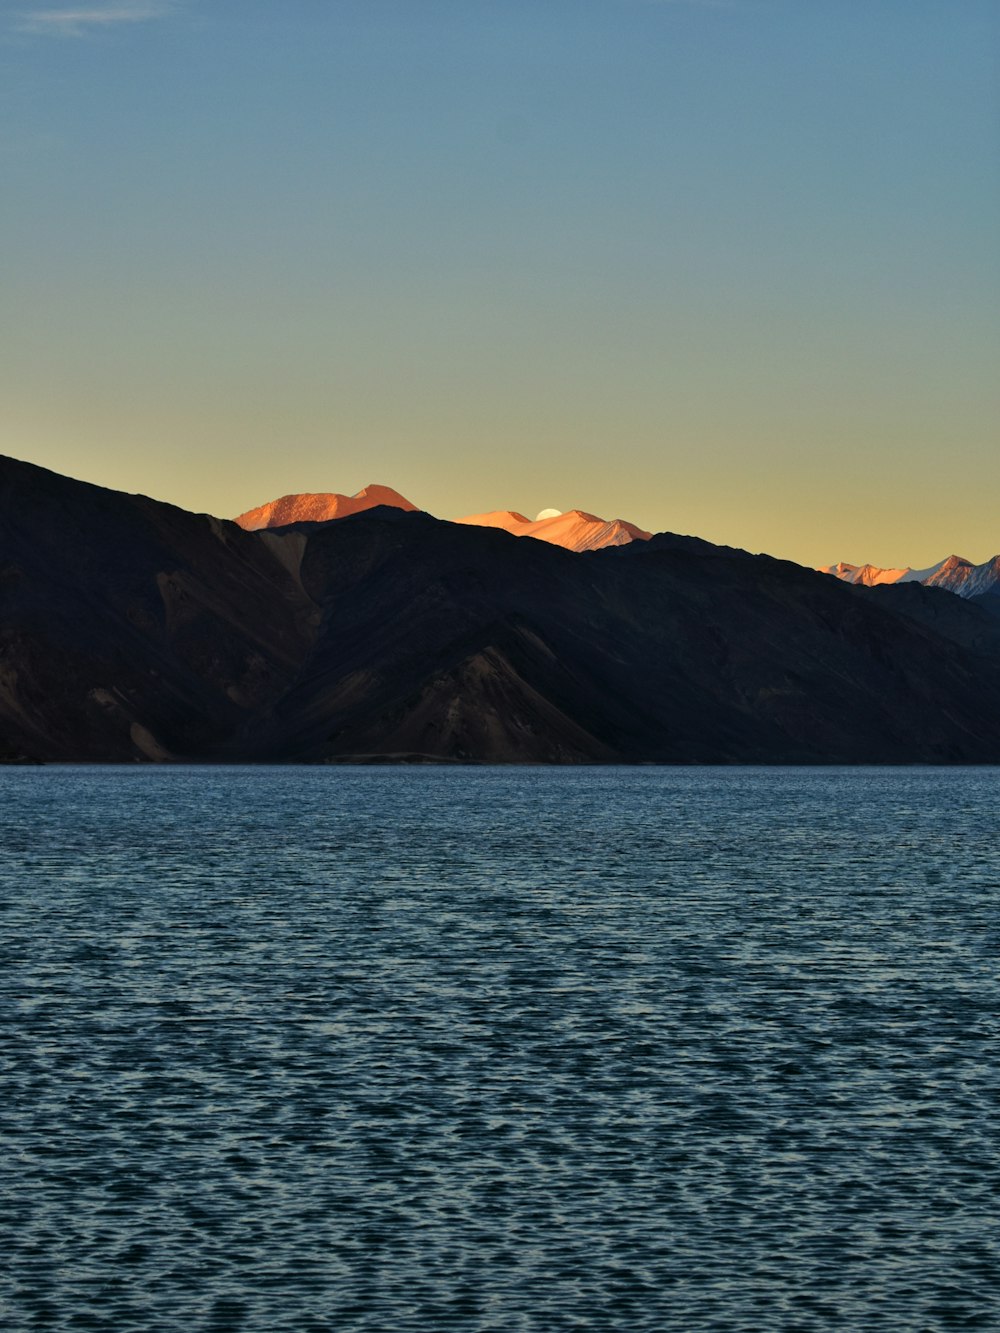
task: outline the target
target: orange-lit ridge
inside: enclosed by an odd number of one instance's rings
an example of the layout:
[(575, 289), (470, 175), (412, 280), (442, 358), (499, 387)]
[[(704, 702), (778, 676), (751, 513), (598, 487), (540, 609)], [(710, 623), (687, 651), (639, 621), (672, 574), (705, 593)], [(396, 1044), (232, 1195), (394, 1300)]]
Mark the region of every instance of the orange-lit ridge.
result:
[(608, 521), (580, 510), (572, 510), (562, 513), (552, 510), (543, 510), (534, 521), (513, 511), (496, 511), (464, 517), (456, 521), (464, 524), (501, 528), (517, 536), (530, 536), (577, 552), (615, 545), (624, 545), (636, 540), (648, 540), (651, 534), (624, 520), (618, 519)]
[[(517, 536), (528, 536), (578, 552), (650, 539), (650, 533), (622, 519), (607, 520), (580, 510), (561, 512), (555, 509), (543, 509), (533, 521), (514, 511), (496, 511), (464, 517), (455, 521), (467, 525), (500, 528)], [(278, 527), (301, 522), (326, 522), (382, 505), (413, 511), (418, 507), (390, 487), (372, 484), (351, 496), (334, 493), (316, 493), (287, 495), (239, 515), (235, 521), (245, 529), (253, 530)]]
[(301, 522), (323, 522), (344, 517), (381, 505), (414, 511), (418, 508), (393, 489), (382, 485), (370, 484), (351, 496), (335, 493), (307, 493), (286, 495), (239, 515), (234, 521), (246, 530), (255, 530), (279, 527)]
[(867, 586), (898, 582), (910, 572), (908, 567), (898, 568), (882, 568), (869, 564), (857, 566), (843, 561), (836, 564), (820, 567), (819, 572), (830, 574), (842, 581)]
[(937, 564), (924, 569), (903, 568), (883, 568), (867, 564), (859, 566), (844, 562), (820, 567), (820, 572), (829, 574), (845, 582), (868, 586), (899, 583), (918, 583), (931, 587), (939, 587), (966, 597), (974, 597), (1000, 588), (1000, 555), (978, 565), (958, 555), (951, 555)]

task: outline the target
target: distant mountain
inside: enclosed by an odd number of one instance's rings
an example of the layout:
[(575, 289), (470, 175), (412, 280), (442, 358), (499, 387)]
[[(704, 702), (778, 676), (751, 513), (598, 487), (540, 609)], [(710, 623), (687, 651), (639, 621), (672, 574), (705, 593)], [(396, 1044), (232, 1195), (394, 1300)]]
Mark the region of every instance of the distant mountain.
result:
[(871, 586), (898, 582), (909, 572), (908, 568), (884, 569), (868, 564), (859, 567), (842, 561), (834, 565), (821, 567), (819, 572), (833, 575), (841, 581), (856, 585)]
[(906, 579), (921, 582), (928, 586), (944, 588), (966, 598), (973, 598), (1000, 589), (1000, 554), (979, 565), (953, 555), (929, 571), (911, 572)]
[[(466, 525), (499, 528), (518, 536), (530, 536), (577, 552), (648, 539), (651, 534), (624, 520), (618, 519), (609, 521), (580, 510), (567, 511), (545, 510), (533, 521), (514, 511), (495, 511), (455, 520)], [(393, 489), (380, 485), (370, 485), (352, 496), (330, 493), (287, 495), (238, 516), (234, 521), (247, 530), (278, 528), (301, 522), (325, 522), (346, 517), (382, 505), (413, 512), (417, 507)]]
[(974, 598), (1000, 591), (1000, 554), (978, 566), (955, 554), (926, 569), (913, 569), (909, 567), (883, 569), (872, 565), (856, 566), (842, 562), (821, 568), (820, 572), (833, 575), (841, 581), (868, 586), (901, 583), (917, 583), (953, 592), (964, 598)]
[(1000, 660), (998, 623), (972, 602), (919, 586), (854, 587), (791, 564), (670, 534), (577, 555), (552, 545), (388, 505), (362, 510), (341, 520), (258, 530), (63, 478), (26, 463), (0, 458), (0, 760), (132, 761), (831, 763), (1000, 762)]
[(627, 544), (637, 540), (648, 540), (651, 534), (624, 520), (618, 519), (608, 521), (575, 508), (562, 514), (557, 511), (544, 511), (533, 521), (514, 511), (495, 511), (458, 519), (459, 523), (474, 526), (500, 528), (518, 537), (529, 536), (577, 552)]
[(418, 507), (391, 488), (376, 484), (370, 484), (351, 496), (333, 493), (290, 494), (239, 515), (234, 521), (241, 527), (250, 531), (281, 527), (300, 522), (324, 522), (349, 516), (377, 506), (388, 506), (414, 512)]

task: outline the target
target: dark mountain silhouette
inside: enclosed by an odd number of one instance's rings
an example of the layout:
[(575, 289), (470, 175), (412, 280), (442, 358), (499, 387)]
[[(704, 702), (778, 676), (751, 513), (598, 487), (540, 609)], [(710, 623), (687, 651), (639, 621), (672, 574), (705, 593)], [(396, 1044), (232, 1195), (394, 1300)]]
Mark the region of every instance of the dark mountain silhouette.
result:
[(442, 522), (422, 513), (379, 507), (331, 522), (252, 532), (215, 518), (74, 481), (22, 462), (0, 458), (0, 759), (80, 761), (171, 759), (274, 761), (416, 760), (507, 762), (1000, 762), (1000, 675), (997, 621), (979, 606), (922, 586), (863, 588), (784, 562), (669, 534), (581, 555), (498, 530)]

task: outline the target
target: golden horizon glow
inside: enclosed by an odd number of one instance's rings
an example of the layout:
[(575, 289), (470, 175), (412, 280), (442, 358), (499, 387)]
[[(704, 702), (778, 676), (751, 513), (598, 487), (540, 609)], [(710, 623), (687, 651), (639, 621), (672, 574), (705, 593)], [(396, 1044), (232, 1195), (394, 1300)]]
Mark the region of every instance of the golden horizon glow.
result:
[(598, 0), (426, 10), (403, 0), (343, 0), (334, 7), (196, 6), (181, 1), (131, 23), (32, 26), (1, 18), (4, 300), (0, 323), (0, 451), (100, 484), (231, 517), (290, 493), (352, 493), (375, 477), (442, 518), (505, 508), (530, 516), (553, 502), (801, 562), (927, 567), (954, 552), (980, 563), (1000, 549), (995, 497), (1000, 487), (1000, 184), (994, 165), (996, 3), (858, 6), (635, 4)]

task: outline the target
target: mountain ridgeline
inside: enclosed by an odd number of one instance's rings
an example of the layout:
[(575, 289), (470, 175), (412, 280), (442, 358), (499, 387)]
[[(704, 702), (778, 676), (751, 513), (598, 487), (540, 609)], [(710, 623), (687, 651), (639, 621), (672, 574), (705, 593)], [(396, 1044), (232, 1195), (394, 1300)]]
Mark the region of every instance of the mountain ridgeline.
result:
[(445, 522), (415, 510), (377, 504), (333, 521), (254, 529), (62, 477), (24, 462), (0, 458), (0, 759), (7, 761), (409, 762), (907, 763), (1000, 762), (1000, 620), (978, 605), (917, 583), (859, 587), (792, 564), (667, 533), (579, 554), (491, 527)]
[(844, 562), (822, 567), (820, 572), (832, 575), (842, 581), (856, 585), (875, 586), (890, 584), (920, 583), (924, 586), (944, 589), (966, 599), (983, 601), (988, 607), (995, 608), (1000, 604), (1000, 554), (979, 565), (959, 556), (952, 555), (925, 570), (906, 567), (883, 568), (869, 564), (858, 566)]
[[(580, 510), (565, 512), (555, 510), (545, 511), (533, 521), (515, 511), (499, 510), (460, 518), (457, 522), (473, 526), (498, 528), (519, 536), (529, 536), (578, 552), (649, 539), (652, 534), (622, 519), (607, 520)], [(270, 529), (304, 521), (323, 522), (359, 513), (378, 506), (387, 506), (414, 512), (418, 507), (390, 487), (370, 484), (352, 496), (335, 493), (312, 493), (287, 495), (239, 515), (234, 521), (247, 530)]]

